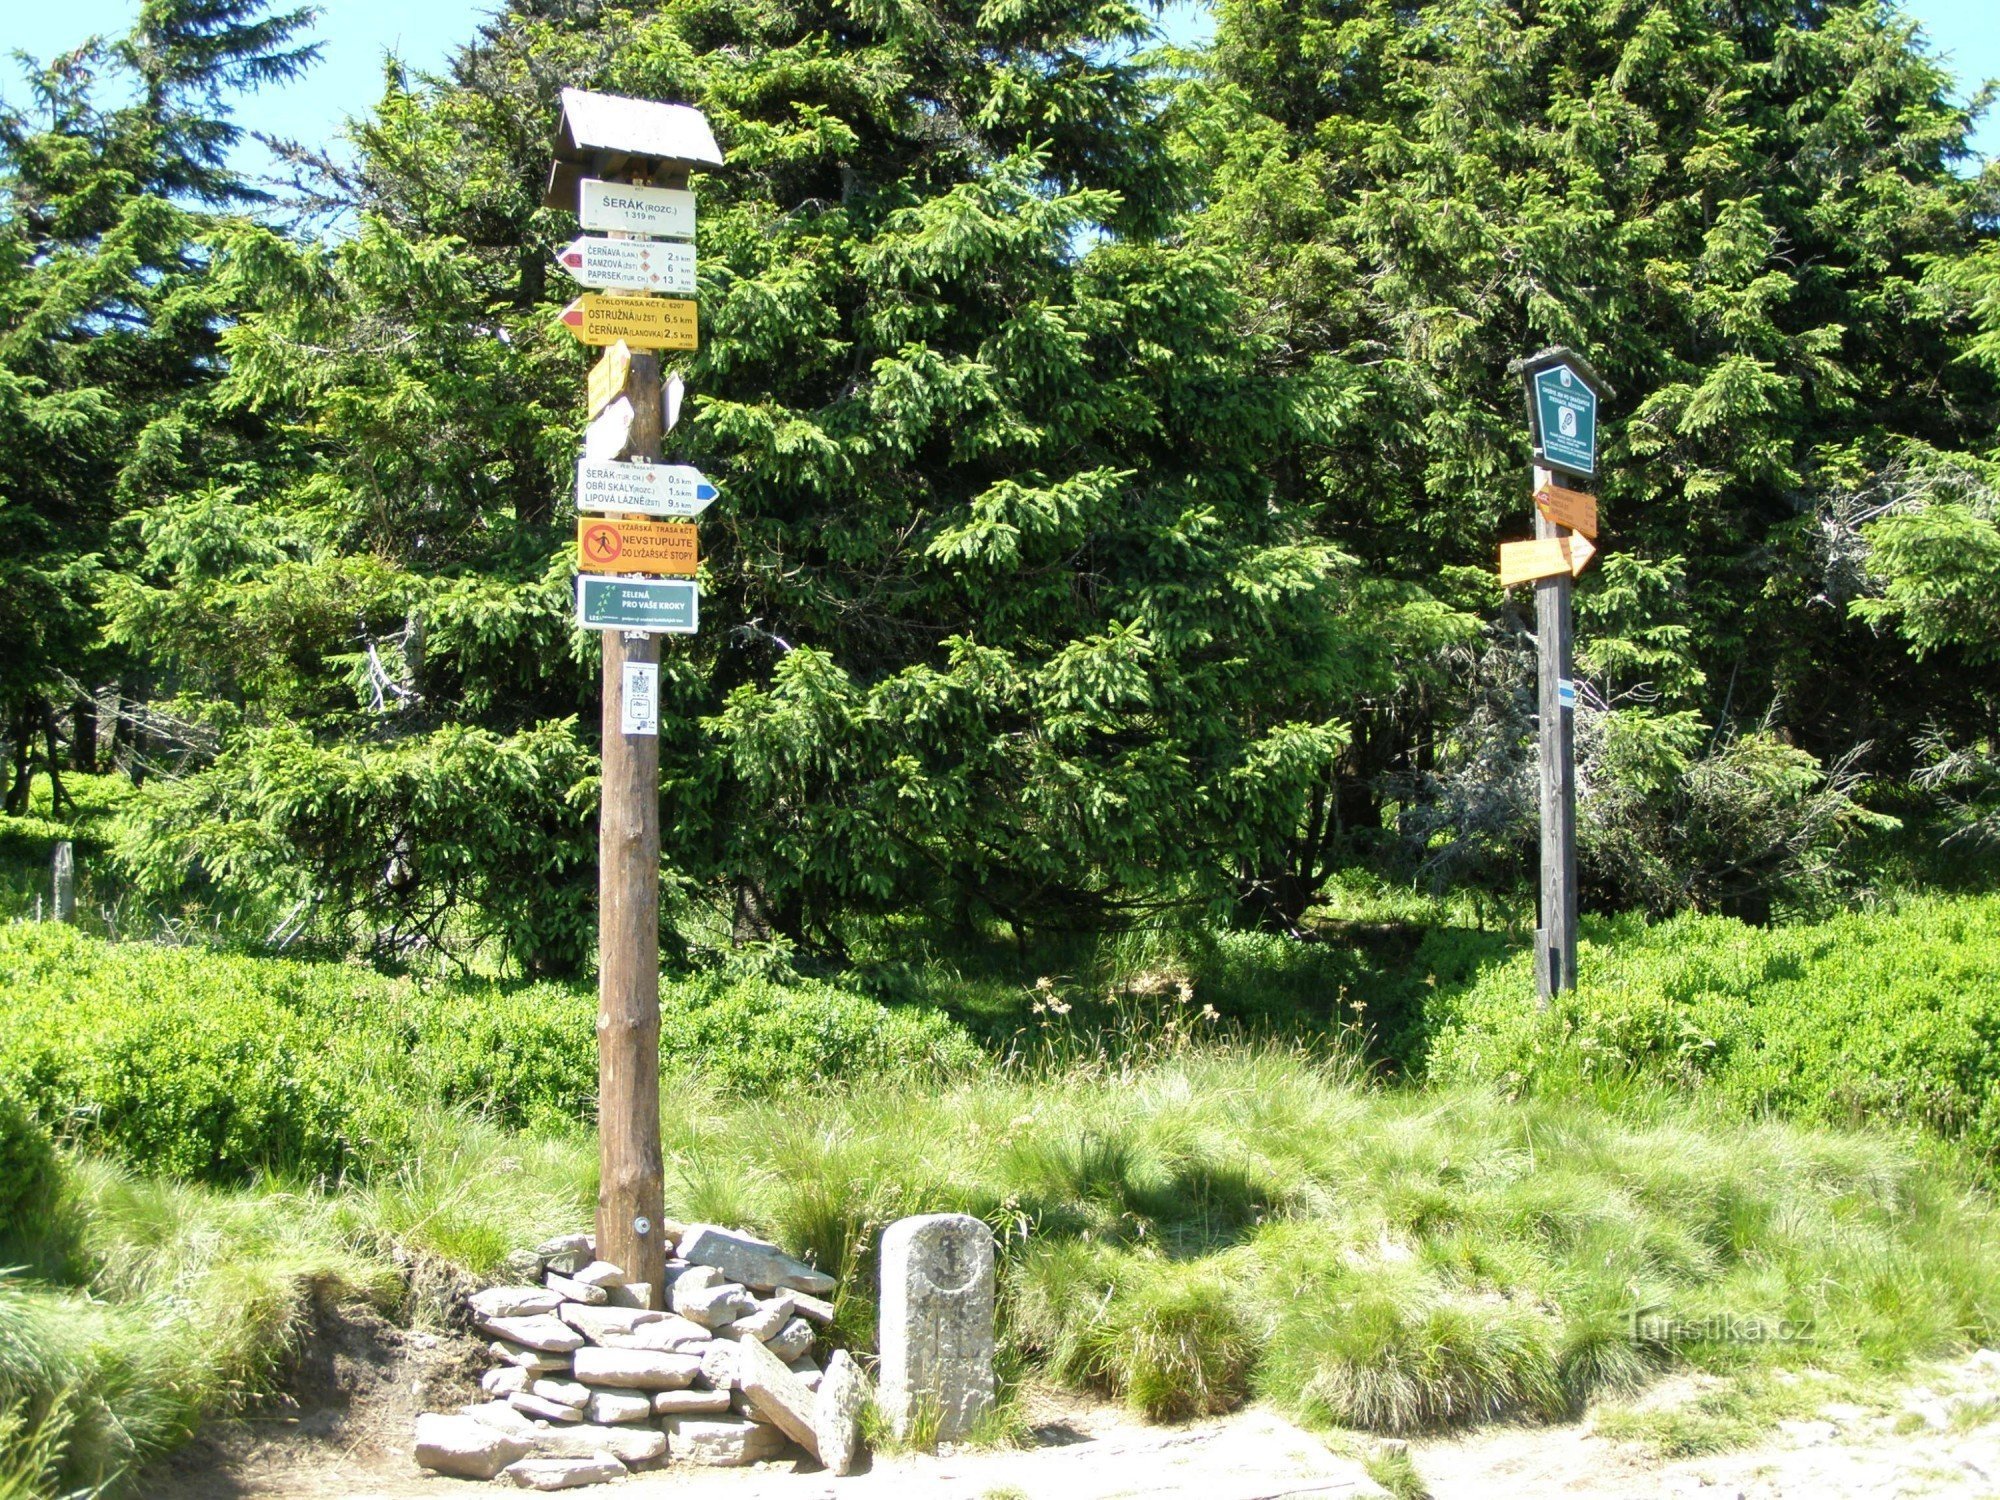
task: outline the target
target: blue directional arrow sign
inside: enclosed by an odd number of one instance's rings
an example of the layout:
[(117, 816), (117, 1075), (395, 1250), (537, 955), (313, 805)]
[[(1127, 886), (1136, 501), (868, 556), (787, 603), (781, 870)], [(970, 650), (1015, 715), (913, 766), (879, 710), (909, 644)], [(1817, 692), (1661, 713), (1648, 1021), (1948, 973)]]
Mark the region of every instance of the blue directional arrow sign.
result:
[(635, 463), (585, 458), (578, 463), (576, 501), (578, 511), (613, 512), (690, 518), (701, 514), (718, 497), (718, 490), (695, 468), (685, 465)]

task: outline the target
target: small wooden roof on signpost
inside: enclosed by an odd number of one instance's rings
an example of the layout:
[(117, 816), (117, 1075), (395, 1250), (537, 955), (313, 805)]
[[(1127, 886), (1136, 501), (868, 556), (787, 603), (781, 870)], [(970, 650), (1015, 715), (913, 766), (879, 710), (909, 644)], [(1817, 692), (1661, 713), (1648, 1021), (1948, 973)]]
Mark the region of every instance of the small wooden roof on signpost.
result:
[(1565, 346), (1557, 345), (1523, 358), (1510, 361), (1507, 372), (1521, 377), (1524, 383), (1531, 382), (1535, 372), (1560, 365), (1567, 365), (1602, 399), (1610, 399), (1616, 393), (1586, 358)]
[(653, 102), (566, 87), (561, 94), (561, 113), (545, 207), (575, 207), (576, 183), (585, 175), (601, 177), (676, 174), (722, 165), (723, 159), (705, 115), (693, 106)]

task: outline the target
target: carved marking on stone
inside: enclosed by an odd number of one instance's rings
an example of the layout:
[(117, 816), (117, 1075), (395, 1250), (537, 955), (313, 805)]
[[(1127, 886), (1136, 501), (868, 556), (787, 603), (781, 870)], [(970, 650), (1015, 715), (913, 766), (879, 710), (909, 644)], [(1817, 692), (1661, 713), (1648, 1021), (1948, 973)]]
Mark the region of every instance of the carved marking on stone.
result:
[(936, 1412), (940, 1441), (963, 1436), (994, 1404), (994, 1252), (991, 1232), (980, 1219), (963, 1214), (939, 1214), (901, 1220), (884, 1232), (881, 1248), (882, 1286), (880, 1337), (882, 1408), (897, 1435), (906, 1436), (921, 1412)]

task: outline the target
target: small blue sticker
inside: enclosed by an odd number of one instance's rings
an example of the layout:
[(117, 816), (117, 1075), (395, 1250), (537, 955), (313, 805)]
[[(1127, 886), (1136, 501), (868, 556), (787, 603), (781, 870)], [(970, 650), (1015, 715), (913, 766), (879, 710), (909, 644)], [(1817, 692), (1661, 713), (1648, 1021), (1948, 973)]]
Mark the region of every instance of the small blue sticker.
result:
[(1559, 707), (1573, 710), (1577, 705), (1577, 694), (1575, 681), (1561, 678), (1557, 684), (1557, 695)]

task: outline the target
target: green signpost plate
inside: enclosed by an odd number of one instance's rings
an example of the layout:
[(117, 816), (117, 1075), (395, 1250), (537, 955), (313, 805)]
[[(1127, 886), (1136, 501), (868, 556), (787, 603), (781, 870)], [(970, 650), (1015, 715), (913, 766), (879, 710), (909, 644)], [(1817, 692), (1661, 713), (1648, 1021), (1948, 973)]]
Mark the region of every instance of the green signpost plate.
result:
[(1568, 364), (1557, 364), (1533, 373), (1532, 385), (1536, 435), (1542, 460), (1548, 465), (1585, 477), (1594, 477), (1598, 396), (1589, 383)]
[(694, 581), (681, 579), (633, 579), (583, 574), (577, 578), (577, 625), (586, 629), (614, 629), (654, 633), (694, 634), (698, 627), (699, 591)]

